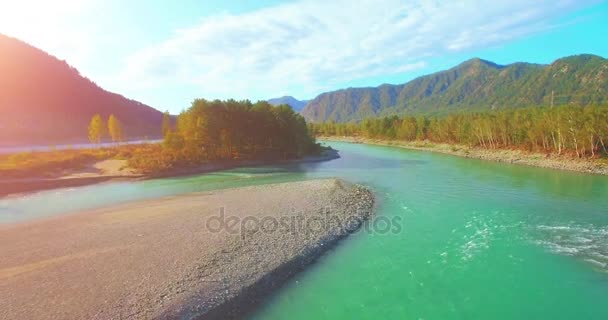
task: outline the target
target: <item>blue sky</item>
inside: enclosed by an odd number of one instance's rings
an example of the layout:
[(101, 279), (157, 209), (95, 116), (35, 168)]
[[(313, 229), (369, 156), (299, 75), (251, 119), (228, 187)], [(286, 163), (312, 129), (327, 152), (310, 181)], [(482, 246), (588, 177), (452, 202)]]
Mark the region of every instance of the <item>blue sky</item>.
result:
[(250, 1), (184, 0), (174, 4), (168, 1), (70, 0), (43, 1), (35, 0), (0, 0), (0, 32), (24, 40), (68, 62), (104, 88), (141, 101), (159, 109), (176, 113), (187, 107), (194, 98), (265, 99), (289, 94), (301, 99), (309, 99), (324, 91), (355, 86), (374, 86), (384, 83), (403, 83), (418, 76), (449, 68), (472, 57), (479, 57), (502, 64), (520, 61), (547, 63), (564, 56), (582, 53), (590, 53), (608, 57), (608, 2), (579, 0), (540, 1), (498, 0), (489, 5), (484, 1), (450, 1), (350, 0)]

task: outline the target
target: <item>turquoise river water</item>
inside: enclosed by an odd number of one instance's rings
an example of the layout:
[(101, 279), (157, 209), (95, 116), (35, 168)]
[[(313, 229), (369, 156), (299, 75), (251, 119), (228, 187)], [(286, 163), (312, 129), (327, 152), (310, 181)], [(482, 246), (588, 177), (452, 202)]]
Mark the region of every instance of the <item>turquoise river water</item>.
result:
[(76, 188), (54, 190), (0, 199), (0, 223), (14, 223), (123, 202), (203, 190), (327, 177), (338, 177), (370, 186), (378, 196), (378, 215), (390, 218), (399, 217), (401, 226), (397, 233), (359, 232), (348, 238), (304, 272), (299, 274), (271, 297), (251, 318), (258, 319), (608, 319), (608, 177), (494, 163), (394, 148), (331, 142), (332, 146), (340, 151), (342, 158), (327, 162), (270, 167), (244, 168), (193, 177), (103, 184)]

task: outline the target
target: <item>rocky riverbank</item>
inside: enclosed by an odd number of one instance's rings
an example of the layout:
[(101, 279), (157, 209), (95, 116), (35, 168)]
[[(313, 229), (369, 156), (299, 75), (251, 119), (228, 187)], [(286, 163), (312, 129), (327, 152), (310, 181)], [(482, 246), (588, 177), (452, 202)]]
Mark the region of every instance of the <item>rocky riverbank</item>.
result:
[(397, 147), (416, 150), (435, 152), (463, 157), (514, 164), (580, 172), (602, 175), (608, 175), (608, 161), (597, 159), (587, 159), (551, 154), (545, 154), (506, 149), (492, 149), (472, 148), (462, 145), (442, 144), (420, 141), (411, 142), (374, 139), (369, 139), (357, 137), (332, 136), (330, 137), (318, 137), (319, 140), (323, 140), (380, 145)]
[(193, 194), (125, 204), (84, 213), (0, 227), (0, 296), (0, 319), (148, 319), (152, 318), (207, 319), (221, 319), (238, 318), (255, 308), (264, 297), (356, 229), (357, 224), (371, 217), (374, 204), (374, 196), (367, 188), (336, 179), (322, 179), (309, 181), (248, 187)]
[(262, 160), (225, 161), (208, 163), (195, 167), (177, 168), (157, 174), (139, 174), (132, 169), (128, 168), (126, 160), (105, 160), (93, 163), (86, 167), (81, 169), (69, 171), (63, 175), (57, 177), (49, 178), (3, 179), (0, 176), (0, 197), (15, 194), (60, 188), (83, 186), (105, 182), (120, 181), (134, 181), (138, 180), (184, 176), (194, 175), (231, 169), (241, 167), (248, 167), (270, 165), (327, 161), (339, 158), (338, 151), (331, 149), (325, 149), (319, 156), (310, 156), (299, 159), (267, 161)]

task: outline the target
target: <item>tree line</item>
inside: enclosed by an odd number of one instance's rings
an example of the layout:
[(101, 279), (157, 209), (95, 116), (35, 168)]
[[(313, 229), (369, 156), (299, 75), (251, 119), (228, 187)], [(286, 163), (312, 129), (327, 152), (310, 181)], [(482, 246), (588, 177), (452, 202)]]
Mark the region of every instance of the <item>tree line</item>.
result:
[(458, 144), (491, 149), (504, 148), (515, 148), (540, 152), (563, 154), (567, 153), (582, 157), (594, 157), (608, 154), (608, 106), (588, 106), (584, 107), (564, 106), (552, 108), (537, 107), (454, 114), (442, 117), (413, 116), (366, 119), (358, 123), (341, 123), (329, 122), (318, 124), (310, 124), (309, 128), (313, 134), (323, 136), (357, 136), (376, 139), (412, 141), (430, 141), (440, 143)]
[(167, 112), (162, 120), (163, 143), (154, 155), (144, 153), (129, 160), (132, 165), (145, 171), (155, 171), (175, 167), (200, 164), (209, 161), (264, 159), (262, 160), (292, 159), (320, 152), (320, 147), (310, 133), (303, 117), (296, 113), (287, 105), (273, 106), (264, 101), (253, 103), (249, 101), (196, 99), (188, 109), (180, 113), (175, 122)]

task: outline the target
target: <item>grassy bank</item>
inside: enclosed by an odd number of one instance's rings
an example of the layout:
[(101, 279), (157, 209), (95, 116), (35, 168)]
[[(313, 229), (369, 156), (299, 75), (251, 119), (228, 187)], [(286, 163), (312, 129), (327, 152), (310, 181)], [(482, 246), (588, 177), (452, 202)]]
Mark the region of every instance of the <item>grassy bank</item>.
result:
[(374, 139), (358, 137), (336, 136), (321, 136), (317, 139), (336, 141), (391, 146), (409, 149), (435, 152), (463, 157), (485, 160), (507, 163), (540, 167), (588, 173), (603, 175), (608, 175), (608, 159), (579, 158), (574, 156), (551, 154), (546, 154), (515, 149), (486, 149), (453, 144), (438, 143), (434, 143), (426, 141), (417, 141), (409, 142), (405, 141)]
[(0, 155), (0, 178), (5, 179), (49, 178), (55, 178), (76, 171), (85, 169), (92, 164), (96, 162), (110, 159), (125, 160), (130, 158), (137, 152), (141, 152), (142, 149), (149, 148), (147, 145), (119, 145), (109, 148), (87, 149), (77, 149), (36, 152), (28, 152)]
[(287, 159), (269, 157), (265, 158), (242, 158), (188, 162), (175, 161), (171, 153), (167, 154), (160, 144), (144, 144), (140, 145), (118, 146), (113, 148), (26, 153), (0, 156), (0, 197), (12, 194), (59, 188), (81, 186), (116, 180), (136, 180), (193, 175), (242, 167), (308, 162), (326, 161), (339, 158), (338, 152), (330, 148), (320, 148), (318, 153), (297, 158)]

